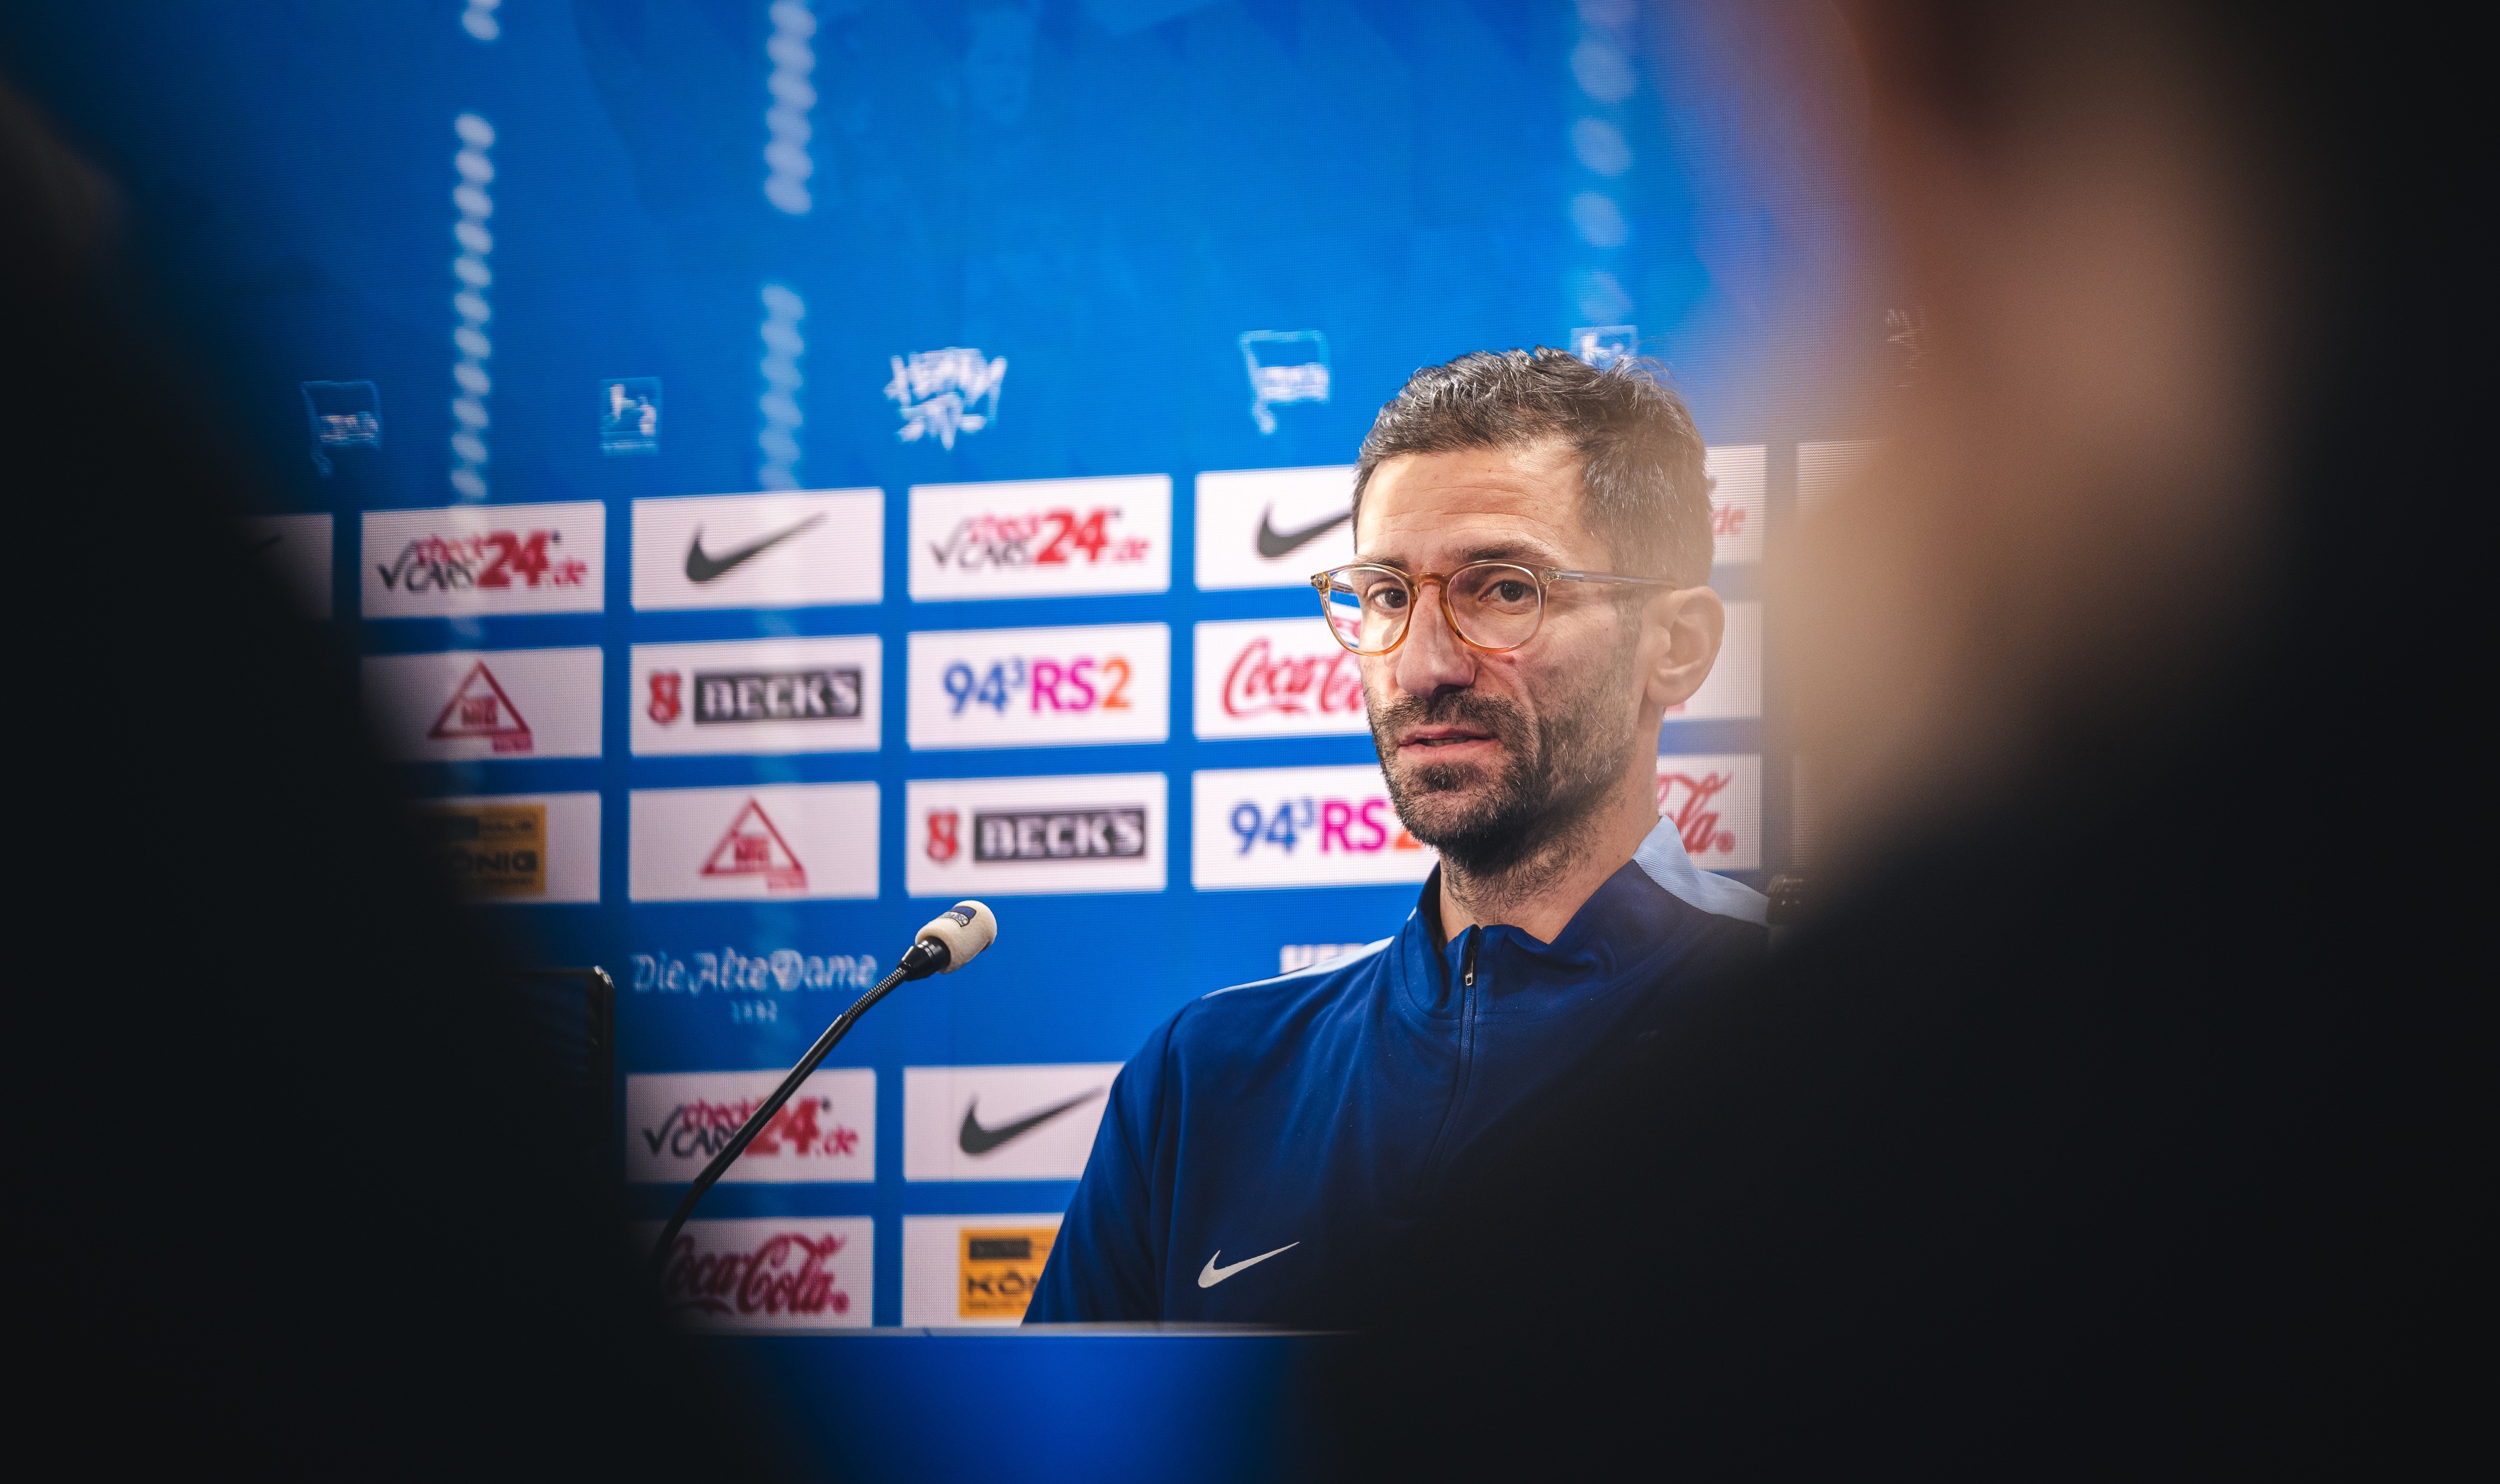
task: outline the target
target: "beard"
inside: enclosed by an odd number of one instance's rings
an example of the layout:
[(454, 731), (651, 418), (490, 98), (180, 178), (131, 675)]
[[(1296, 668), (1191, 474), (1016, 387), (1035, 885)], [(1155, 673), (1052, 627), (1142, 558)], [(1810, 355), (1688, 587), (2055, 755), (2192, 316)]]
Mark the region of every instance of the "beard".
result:
[[(1466, 690), (1450, 690), (1429, 699), (1407, 696), (1371, 708), (1369, 720), (1393, 806), (1410, 836), (1433, 848), (1464, 876), (1497, 875), (1577, 830), (1624, 775), (1633, 740), (1617, 720), (1629, 709), (1631, 638), (1608, 661), (1590, 665), (1572, 689), (1555, 696), (1535, 719), (1507, 698)], [(1454, 724), (1482, 730), (1499, 742), (1502, 760), (1495, 776), (1479, 764), (1402, 763), (1396, 739), (1413, 726)]]

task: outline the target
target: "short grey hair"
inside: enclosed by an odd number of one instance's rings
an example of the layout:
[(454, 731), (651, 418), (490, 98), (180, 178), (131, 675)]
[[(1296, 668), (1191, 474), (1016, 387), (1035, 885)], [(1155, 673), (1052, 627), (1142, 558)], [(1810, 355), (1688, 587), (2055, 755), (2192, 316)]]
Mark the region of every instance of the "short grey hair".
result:
[(1443, 365), (1419, 369), (1380, 411), (1362, 446), (1353, 487), (1356, 515), (1368, 481), (1382, 461), (1406, 454), (1519, 446), (1557, 438), (1569, 444), (1582, 463), (1584, 523), (1607, 545), (1622, 575), (1658, 577), (1694, 587), (1709, 580), (1714, 549), (1704, 444), (1686, 405), (1654, 360), (1627, 356), (1598, 369), (1564, 350), (1542, 347), (1464, 354)]

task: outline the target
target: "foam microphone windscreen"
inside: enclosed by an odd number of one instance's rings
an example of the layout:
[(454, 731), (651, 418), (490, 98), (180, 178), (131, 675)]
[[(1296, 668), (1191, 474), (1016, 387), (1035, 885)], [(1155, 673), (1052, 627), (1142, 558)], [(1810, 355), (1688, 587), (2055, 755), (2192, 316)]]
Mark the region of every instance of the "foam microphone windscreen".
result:
[(995, 940), (998, 929), (996, 917), (986, 906), (976, 901), (965, 901), (957, 904), (925, 926), (917, 936), (918, 940), (938, 942), (947, 948), (950, 957), (940, 973), (952, 973), (970, 962)]

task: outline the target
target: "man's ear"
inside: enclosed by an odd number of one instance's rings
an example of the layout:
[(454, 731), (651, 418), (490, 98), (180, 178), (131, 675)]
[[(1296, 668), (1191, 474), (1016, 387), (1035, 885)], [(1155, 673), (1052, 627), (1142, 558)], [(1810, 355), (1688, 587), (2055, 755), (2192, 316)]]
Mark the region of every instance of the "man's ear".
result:
[(1715, 590), (1705, 586), (1661, 594), (1646, 606), (1644, 620), (1663, 632), (1664, 642), (1648, 647), (1654, 657), (1646, 673), (1646, 701), (1663, 709), (1686, 701), (1701, 684), (1713, 668), (1723, 640), (1726, 617), (1724, 604)]

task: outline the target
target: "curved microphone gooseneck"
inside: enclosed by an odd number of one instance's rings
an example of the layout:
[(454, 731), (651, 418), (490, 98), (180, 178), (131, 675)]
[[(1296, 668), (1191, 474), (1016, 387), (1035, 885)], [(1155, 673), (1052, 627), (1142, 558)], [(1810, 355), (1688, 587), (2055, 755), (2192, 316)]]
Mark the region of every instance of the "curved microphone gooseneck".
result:
[(654, 1279), (662, 1273), (668, 1256), (695, 1206), (866, 1011), (901, 983), (961, 969), (995, 940), (998, 922), (989, 908), (979, 902), (966, 900), (926, 925), (893, 971), (838, 1017), (772, 1094), (698, 1175), (672, 1214), (649, 1258)]

